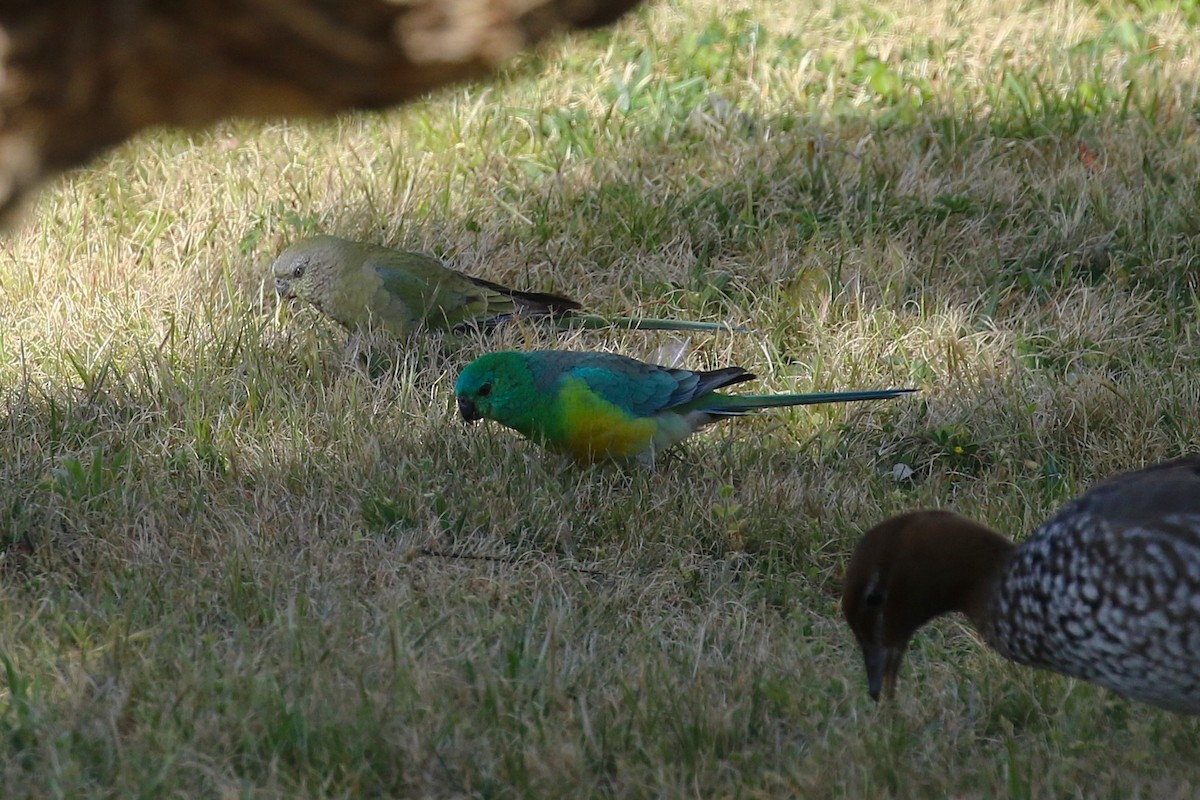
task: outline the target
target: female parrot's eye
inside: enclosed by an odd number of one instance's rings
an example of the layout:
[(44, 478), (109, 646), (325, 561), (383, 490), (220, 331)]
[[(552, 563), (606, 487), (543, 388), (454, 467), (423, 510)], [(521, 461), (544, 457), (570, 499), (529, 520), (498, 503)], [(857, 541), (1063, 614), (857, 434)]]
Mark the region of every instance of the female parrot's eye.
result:
[(305, 271), (304, 265), (299, 265), (294, 269), (293, 274), (293, 279), (298, 279), (302, 277)]
[(485, 383), (478, 388), (477, 395), (480, 397), (487, 397), (491, 392), (493, 386), (489, 383)]

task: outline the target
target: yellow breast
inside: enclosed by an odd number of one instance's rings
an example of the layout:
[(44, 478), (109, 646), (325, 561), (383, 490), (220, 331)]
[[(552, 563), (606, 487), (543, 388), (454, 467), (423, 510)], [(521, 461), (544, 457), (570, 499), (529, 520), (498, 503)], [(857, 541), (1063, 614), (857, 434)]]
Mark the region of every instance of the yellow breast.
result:
[(652, 445), (658, 424), (652, 418), (631, 418), (620, 409), (592, 392), (582, 380), (567, 379), (559, 396), (559, 408), (563, 426), (562, 447), (576, 460), (585, 463), (608, 459), (631, 459), (648, 451)]

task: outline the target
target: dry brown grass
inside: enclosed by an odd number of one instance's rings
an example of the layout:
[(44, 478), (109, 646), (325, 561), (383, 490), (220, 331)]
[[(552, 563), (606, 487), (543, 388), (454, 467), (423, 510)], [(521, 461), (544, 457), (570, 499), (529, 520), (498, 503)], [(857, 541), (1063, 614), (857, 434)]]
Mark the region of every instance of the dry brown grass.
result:
[[(874, 707), (836, 604), (838, 577), (855, 537), (885, 514), (945, 504), (1019, 535), (1098, 477), (1193, 449), (1200, 438), (1197, 95), (1200, 76), (1194, 5), (1160, 11), (1066, 3), (658, 3), (615, 30), (532, 53), (498, 83), (449, 91), (408, 109), (317, 124), (229, 125), (192, 139), (165, 131), (127, 146), (48, 191), (0, 251), (0, 366), (6, 406), (0, 421), (0, 657), (0, 792), (5, 796), (417, 796), (1192, 797), (1199, 782), (1197, 724), (1067, 680), (1006, 665), (952, 620), (921, 634), (892, 708)], [(520, 326), (458, 349), (441, 340), (352, 342), (309, 312), (278, 308), (261, 279), (282, 242), (317, 230), (429, 251), (492, 280), (571, 294), (601, 312), (720, 318), (753, 326), (754, 336), (691, 337), (688, 366), (745, 365), (773, 392), (920, 385), (917, 399), (766, 414), (700, 435), (652, 472), (576, 468), (496, 427), (465, 428), (449, 400), (457, 369), (486, 348), (544, 346), (609, 349), (644, 357), (679, 343), (663, 335), (595, 331), (563, 338)]]

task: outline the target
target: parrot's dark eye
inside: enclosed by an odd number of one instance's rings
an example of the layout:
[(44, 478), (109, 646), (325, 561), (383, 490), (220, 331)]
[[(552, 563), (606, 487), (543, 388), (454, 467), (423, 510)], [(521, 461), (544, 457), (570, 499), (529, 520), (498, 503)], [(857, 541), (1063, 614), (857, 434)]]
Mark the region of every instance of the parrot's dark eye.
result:
[(489, 383), (485, 383), (478, 388), (477, 395), (480, 397), (487, 397), (491, 392), (493, 386)]
[(305, 269), (304, 265), (298, 265), (294, 270), (292, 276), (295, 279), (300, 279), (304, 275)]

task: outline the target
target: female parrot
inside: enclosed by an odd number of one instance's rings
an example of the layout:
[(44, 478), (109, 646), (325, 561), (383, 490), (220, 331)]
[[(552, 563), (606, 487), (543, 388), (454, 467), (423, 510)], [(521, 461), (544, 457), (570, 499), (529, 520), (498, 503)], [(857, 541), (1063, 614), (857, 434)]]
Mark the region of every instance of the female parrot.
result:
[(891, 398), (916, 390), (910, 389), (803, 394), (753, 395), (736, 396), (717, 393), (717, 389), (754, 379), (754, 375), (736, 366), (703, 373), (657, 366), (616, 354), (551, 350), (528, 352), (505, 351), (486, 354), (467, 365), (459, 375), (455, 388), (459, 413), (468, 423), (483, 418), (494, 420), (549, 448), (564, 452), (580, 463), (611, 461), (653, 463), (655, 455), (682, 441), (703, 425), (764, 408)]
[(725, 331), (735, 330), (726, 324), (622, 317), (610, 318), (577, 314), (581, 305), (558, 295), (518, 291), (447, 268), (433, 256), (323, 235), (299, 240), (284, 250), (271, 266), (277, 292), (285, 298), (299, 298), (350, 329), (378, 325), (395, 337), (405, 338), (418, 328), (456, 330), (474, 326), (486, 328), (515, 315), (555, 318), (562, 327), (614, 327), (649, 330)]

